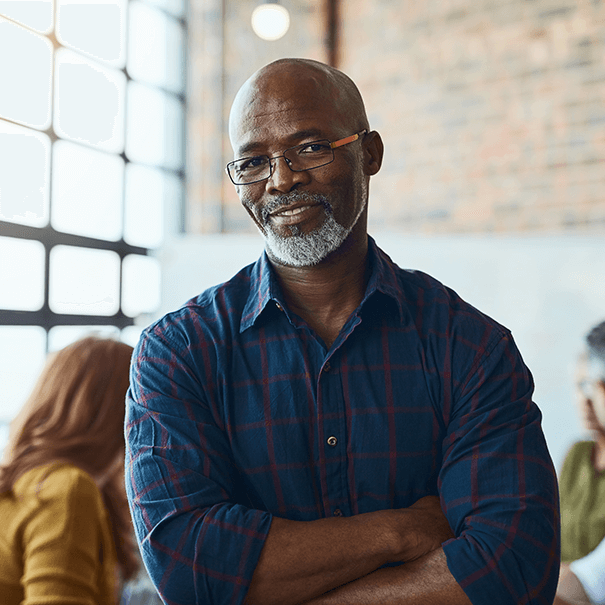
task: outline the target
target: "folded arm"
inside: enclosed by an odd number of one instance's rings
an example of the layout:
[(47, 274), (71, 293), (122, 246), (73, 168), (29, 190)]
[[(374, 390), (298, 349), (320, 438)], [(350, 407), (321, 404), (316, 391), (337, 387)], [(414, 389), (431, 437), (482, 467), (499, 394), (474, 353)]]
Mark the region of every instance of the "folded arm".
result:
[(449, 605), (469, 605), (471, 602), (450, 573), (443, 550), (439, 548), (422, 557), (400, 567), (380, 569), (346, 585), (307, 602), (305, 605), (441, 605), (445, 602)]
[(474, 605), (509, 605), (550, 603), (554, 597), (560, 561), (558, 494), (556, 476), (540, 425), (541, 413), (532, 400), (533, 380), (510, 335), (505, 334), (484, 344), (479, 361), (464, 381), (452, 386), (451, 398), (453, 402), (443, 445), (443, 462), (439, 478), (439, 488), (444, 510), (457, 538), (442, 545), (449, 570)]
[(246, 601), (247, 605), (294, 605), (323, 594), (345, 584), (349, 586), (363, 581), (358, 578), (377, 576), (388, 582), (393, 576), (394, 568), (376, 571), (382, 564), (421, 560), (453, 535), (436, 497), (425, 497), (409, 508), (361, 514), (350, 518), (336, 518), (305, 522), (296, 522), (275, 518), (255, 570)]

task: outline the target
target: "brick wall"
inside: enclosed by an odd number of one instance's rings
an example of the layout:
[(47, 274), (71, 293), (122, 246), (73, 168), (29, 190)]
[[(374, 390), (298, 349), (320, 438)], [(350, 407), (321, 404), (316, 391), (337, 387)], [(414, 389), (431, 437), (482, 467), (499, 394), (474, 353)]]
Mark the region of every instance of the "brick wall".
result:
[[(384, 168), (371, 182), (370, 227), (422, 232), (565, 231), (605, 232), (605, 0), (340, 0), (340, 67), (358, 83), (366, 102), (372, 127), (382, 133), (386, 149)], [(291, 31), (280, 42), (261, 42), (249, 26), (251, 12), (260, 0), (191, 0), (188, 225), (190, 232), (245, 231), (254, 230), (222, 169), (232, 156), (226, 133), (228, 111), (236, 90), (255, 69), (278, 57), (298, 55), (325, 61), (325, 0), (283, 0), (292, 15)]]
[(605, 230), (605, 3), (601, 0), (429, 0), (419, 2), (392, 0), (349, 0), (341, 2), (341, 67), (358, 83), (368, 106), (371, 126), (383, 135), (386, 151), (384, 168), (371, 184), (371, 225), (420, 232), (457, 232)]

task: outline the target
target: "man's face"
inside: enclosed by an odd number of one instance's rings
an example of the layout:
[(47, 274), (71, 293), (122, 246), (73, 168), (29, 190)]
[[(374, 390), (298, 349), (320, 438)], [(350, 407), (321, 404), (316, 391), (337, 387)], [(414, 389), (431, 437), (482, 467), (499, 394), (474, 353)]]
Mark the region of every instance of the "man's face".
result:
[[(306, 172), (291, 172), (283, 158), (273, 160), (273, 176), (264, 182), (237, 186), (239, 198), (265, 238), (267, 250), (272, 259), (289, 266), (309, 266), (317, 264), (341, 246), (358, 222), (366, 207), (368, 177), (363, 173), (362, 144), (359, 140), (334, 151), (334, 162)], [(322, 139), (334, 141), (355, 133), (355, 122), (347, 124), (340, 109), (327, 99), (315, 83), (295, 82), (287, 78), (280, 86), (270, 85), (256, 92), (236, 122), (231, 134), (235, 158), (259, 155), (276, 156), (293, 146)]]

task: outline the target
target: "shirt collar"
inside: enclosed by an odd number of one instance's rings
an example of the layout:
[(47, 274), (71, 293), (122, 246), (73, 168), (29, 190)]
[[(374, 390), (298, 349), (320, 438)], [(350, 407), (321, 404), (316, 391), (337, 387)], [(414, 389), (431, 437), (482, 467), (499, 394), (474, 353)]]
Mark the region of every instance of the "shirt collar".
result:
[(378, 291), (391, 298), (395, 301), (401, 322), (404, 319), (403, 304), (405, 297), (404, 291), (398, 275), (401, 270), (391, 259), (385, 252), (378, 247), (374, 239), (368, 235), (368, 254), (372, 268), (362, 305), (369, 299), (374, 292)]
[(265, 250), (261, 256), (252, 267), (250, 278), (250, 289), (248, 297), (242, 313), (242, 318), (240, 324), (240, 333), (244, 331), (255, 323), (257, 319), (266, 307), (268, 302), (272, 299), (272, 291), (274, 288), (272, 283), (275, 279)]
[[(265, 250), (252, 268), (250, 278), (250, 290), (240, 324), (240, 334), (254, 324), (267, 306), (268, 302), (273, 301), (283, 307), (284, 303), (280, 288)], [(404, 293), (397, 276), (398, 267), (376, 244), (375, 240), (368, 234), (368, 256), (372, 267), (370, 277), (361, 306), (377, 291), (381, 292), (395, 301), (401, 321), (403, 319), (402, 301), (404, 298)]]

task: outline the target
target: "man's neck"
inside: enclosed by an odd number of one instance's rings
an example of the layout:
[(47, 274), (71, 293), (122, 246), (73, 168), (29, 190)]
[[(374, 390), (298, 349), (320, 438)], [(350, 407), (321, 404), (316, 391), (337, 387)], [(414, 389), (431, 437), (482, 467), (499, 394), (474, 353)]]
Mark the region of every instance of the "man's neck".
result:
[(324, 340), (329, 347), (352, 312), (356, 309), (363, 299), (369, 277), (368, 246), (367, 232), (363, 236), (348, 238), (340, 248), (319, 264), (311, 267), (291, 267), (272, 262), (289, 309), (301, 316)]

